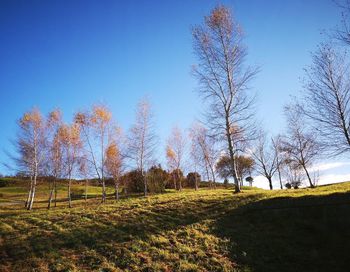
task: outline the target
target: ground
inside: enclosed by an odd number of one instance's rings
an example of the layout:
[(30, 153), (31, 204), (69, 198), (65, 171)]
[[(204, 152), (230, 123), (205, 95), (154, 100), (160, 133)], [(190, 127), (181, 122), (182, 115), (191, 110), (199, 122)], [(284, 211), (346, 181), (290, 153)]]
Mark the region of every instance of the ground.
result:
[[(105, 205), (101, 205), (99, 199), (94, 198), (94, 194), (99, 193), (99, 188), (93, 187), (89, 188), (90, 198), (86, 203), (82, 200), (73, 201), (73, 208), (69, 209), (64, 201), (58, 203), (58, 207), (46, 210), (47, 186), (42, 185), (37, 198), (43, 202), (35, 203), (33, 212), (24, 210), (22, 201), (26, 190), (13, 186), (0, 188), (0, 271), (348, 271), (350, 263), (348, 256), (350, 251), (350, 182), (311, 189), (272, 191), (245, 188), (241, 194), (234, 194), (232, 189), (224, 189), (172, 192), (146, 197), (132, 197), (115, 202), (111, 197)], [(84, 186), (74, 186), (77, 193), (83, 190)], [(64, 197), (65, 187), (61, 186), (60, 197)]]

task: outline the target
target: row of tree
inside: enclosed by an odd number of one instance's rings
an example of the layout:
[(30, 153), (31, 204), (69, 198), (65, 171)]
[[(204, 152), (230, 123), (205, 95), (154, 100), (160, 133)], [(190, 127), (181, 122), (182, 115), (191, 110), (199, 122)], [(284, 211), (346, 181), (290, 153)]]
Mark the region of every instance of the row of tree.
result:
[[(137, 106), (135, 123), (125, 135), (113, 119), (111, 111), (105, 105), (96, 105), (84, 112), (78, 112), (74, 115), (72, 123), (68, 124), (63, 121), (62, 112), (57, 109), (44, 116), (37, 107), (25, 113), (18, 122), (19, 129), (15, 143), (17, 151), (17, 156), (12, 156), (16, 163), (17, 168), (24, 176), (29, 177), (30, 183), (27, 200), (24, 206), (28, 209), (32, 209), (36, 190), (38, 177), (44, 177), (50, 184), (50, 190), (48, 202), (49, 209), (53, 200), (56, 206), (57, 192), (57, 182), (61, 180), (67, 180), (67, 198), (70, 208), (72, 204), (72, 181), (76, 179), (95, 179), (102, 186), (102, 202), (106, 202), (106, 180), (113, 180), (115, 188), (115, 198), (119, 199), (120, 184), (126, 190), (138, 192), (141, 187), (145, 196), (150, 192), (162, 192), (167, 186), (181, 191), (183, 186), (191, 186), (197, 190), (201, 179), (199, 172), (204, 174), (209, 182), (209, 187), (215, 187), (217, 171), (220, 167), (216, 165), (220, 154), (217, 143), (210, 137), (206, 128), (198, 123), (194, 124), (187, 134), (177, 127), (173, 129), (168, 139), (165, 150), (168, 168), (167, 172), (157, 165), (156, 152), (157, 137), (155, 133), (152, 112), (148, 100), (142, 100)], [(185, 166), (190, 159), (193, 168), (185, 179), (183, 173)], [(185, 140), (190, 138), (190, 144)], [(172, 186), (168, 185), (171, 180)]]

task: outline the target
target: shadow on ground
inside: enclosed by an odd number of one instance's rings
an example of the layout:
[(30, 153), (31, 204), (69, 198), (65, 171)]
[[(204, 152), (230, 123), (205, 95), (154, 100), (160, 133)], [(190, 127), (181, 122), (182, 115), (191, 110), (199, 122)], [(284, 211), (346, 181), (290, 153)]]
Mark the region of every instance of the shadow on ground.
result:
[(229, 212), (216, 221), (215, 231), (220, 237), (230, 238), (230, 257), (243, 267), (252, 271), (350, 271), (350, 192), (345, 193), (339, 193), (323, 196), (312, 196), (276, 198), (261, 200), (247, 204)]

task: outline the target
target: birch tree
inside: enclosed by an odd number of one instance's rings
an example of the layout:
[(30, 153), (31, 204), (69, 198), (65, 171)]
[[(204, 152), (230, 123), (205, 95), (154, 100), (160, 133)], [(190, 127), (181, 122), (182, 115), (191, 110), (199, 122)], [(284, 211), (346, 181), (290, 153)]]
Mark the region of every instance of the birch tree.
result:
[(79, 168), (80, 151), (82, 146), (80, 136), (80, 132), (79, 127), (76, 123), (71, 125), (62, 125), (59, 129), (59, 137), (62, 147), (64, 162), (64, 167), (65, 175), (68, 180), (68, 196), (69, 208), (73, 207), (72, 206), (71, 193), (71, 188), (72, 178), (75, 172)]
[(109, 175), (113, 178), (115, 187), (115, 199), (119, 201), (119, 195), (120, 179), (122, 174), (123, 168), (123, 163), (124, 157), (121, 150), (120, 142), (118, 138), (120, 138), (121, 134), (119, 129), (118, 128), (115, 132), (114, 139), (109, 144), (106, 150), (106, 169)]
[(84, 140), (86, 150), (89, 155), (88, 160), (92, 167), (102, 187), (102, 203), (105, 203), (106, 199), (106, 192), (105, 177), (106, 173), (105, 164), (105, 160), (106, 150), (109, 144), (110, 138), (112, 129), (113, 131), (112, 115), (109, 109), (104, 105), (95, 105), (90, 112), (84, 113), (85, 112), (80, 112), (75, 115), (75, 122), (79, 125), (82, 136)]
[(271, 191), (273, 188), (272, 179), (277, 170), (277, 155), (271, 144), (267, 141), (265, 133), (261, 132), (258, 139), (256, 147), (252, 150), (251, 154), (254, 159), (255, 159), (256, 163), (256, 171), (267, 179), (269, 183), (269, 187)]
[(18, 123), (19, 129), (15, 145), (19, 156), (14, 159), (19, 169), (21, 169), (24, 173), (30, 177), (30, 183), (27, 198), (25, 202), (25, 206), (28, 210), (32, 209), (35, 197), (37, 181), (39, 174), (43, 171), (47, 138), (45, 133), (46, 125), (45, 119), (37, 108), (35, 108), (23, 114)]
[(62, 116), (61, 111), (57, 109), (53, 111), (49, 114), (48, 121), (48, 130), (50, 137), (48, 144), (48, 161), (49, 175), (52, 176), (53, 180), (51, 187), (48, 203), (48, 209), (50, 209), (52, 200), (54, 199), (54, 206), (57, 207), (57, 180), (62, 176), (63, 164), (63, 160), (62, 147), (59, 135), (59, 129), (62, 124)]
[[(216, 147), (216, 143), (214, 138), (208, 135), (208, 130), (203, 126), (199, 124), (194, 124), (190, 130), (190, 136), (192, 144), (192, 148), (199, 151), (198, 158), (201, 162), (202, 166), (209, 182), (211, 187), (211, 181), (213, 182), (215, 187), (216, 180), (215, 165), (218, 156)], [(195, 150), (192, 151), (195, 152)]]
[[(175, 171), (177, 172), (177, 176), (180, 177), (179, 172), (182, 169), (184, 161), (186, 144), (185, 137), (184, 137), (182, 132), (181, 131), (178, 127), (174, 127), (172, 130), (171, 134), (168, 139), (167, 144), (166, 151), (166, 155), (168, 163), (170, 170)], [(180, 178), (178, 178), (179, 184), (178, 190), (181, 191), (182, 189), (182, 183)], [(174, 178), (174, 184), (176, 190), (176, 183)]]
[(316, 185), (315, 179), (313, 179), (310, 173), (309, 169), (315, 161), (320, 155), (321, 151), (321, 148), (314, 132), (306, 130), (305, 123), (300, 113), (301, 112), (296, 111), (294, 105), (287, 105), (285, 109), (288, 125), (288, 131), (282, 142), (282, 151), (286, 153), (287, 160), (291, 166), (292, 164), (294, 169), (303, 169), (307, 178), (309, 184), (311, 188), (315, 187)]
[(285, 164), (285, 159), (283, 155), (282, 148), (282, 139), (280, 135), (279, 135), (274, 138), (272, 138), (272, 144), (276, 159), (276, 165), (278, 177), (280, 185), (280, 189), (283, 189), (282, 176), (283, 171), (283, 167)]
[(131, 160), (136, 166), (137, 170), (140, 171), (143, 180), (144, 186), (144, 195), (147, 196), (147, 180), (145, 174), (145, 169), (153, 164), (154, 164), (154, 153), (156, 149), (157, 139), (154, 129), (154, 124), (153, 115), (149, 101), (147, 99), (143, 99), (138, 103), (136, 111), (136, 119), (134, 124), (131, 128), (129, 132), (128, 139), (128, 156)]
[[(252, 112), (253, 98), (249, 93), (249, 84), (258, 71), (245, 65), (246, 49), (243, 43), (243, 30), (233, 18), (229, 9), (223, 6), (218, 6), (212, 10), (211, 14), (205, 17), (204, 24), (193, 28), (193, 37), (194, 51), (198, 58), (198, 65), (193, 67), (194, 74), (198, 79), (200, 86), (200, 94), (208, 105), (207, 117), (212, 133), (222, 141), (226, 142), (226, 149), (231, 161), (232, 167), (231, 167), (235, 185), (235, 192), (240, 192), (240, 186), (236, 171), (236, 165), (235, 157), (237, 150), (235, 145), (237, 133), (247, 137), (252, 130)], [(238, 132), (236, 128), (240, 128)]]
[(313, 62), (309, 69), (306, 70), (306, 74), (305, 93), (303, 99), (304, 103), (298, 106), (298, 110), (302, 112), (309, 120), (315, 134), (318, 134), (320, 142), (325, 150), (331, 155), (336, 156), (350, 151), (350, 86), (349, 65), (347, 56), (337, 51), (330, 45), (321, 45), (318, 50), (313, 56)]

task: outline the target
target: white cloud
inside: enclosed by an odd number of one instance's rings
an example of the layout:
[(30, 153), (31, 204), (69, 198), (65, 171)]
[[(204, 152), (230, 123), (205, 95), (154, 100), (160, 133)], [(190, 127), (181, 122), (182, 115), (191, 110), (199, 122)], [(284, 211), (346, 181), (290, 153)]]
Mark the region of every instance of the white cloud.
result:
[(326, 171), (332, 169), (334, 169), (350, 165), (350, 162), (330, 162), (328, 163), (324, 163), (318, 164), (310, 168), (310, 172), (321, 171)]
[(321, 176), (319, 180), (318, 185), (320, 185), (336, 183), (350, 181), (350, 173), (348, 174), (330, 174)]

